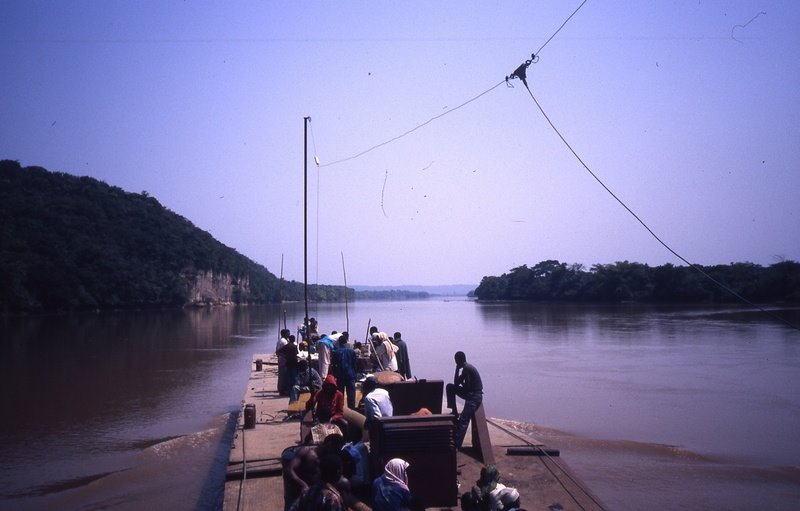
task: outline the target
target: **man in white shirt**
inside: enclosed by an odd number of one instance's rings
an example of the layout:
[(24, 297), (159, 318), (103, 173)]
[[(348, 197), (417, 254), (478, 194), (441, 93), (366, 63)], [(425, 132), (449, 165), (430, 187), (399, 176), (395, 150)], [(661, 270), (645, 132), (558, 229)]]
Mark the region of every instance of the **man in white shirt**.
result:
[(368, 376), (362, 384), (362, 402), (365, 419), (364, 429), (369, 432), (370, 424), (374, 419), (382, 417), (389, 417), (393, 415), (393, 408), (389, 394), (386, 390), (377, 386), (377, 380), (372, 376)]
[(321, 377), (323, 380), (328, 376), (331, 361), (332, 353), (336, 348), (338, 340), (343, 334), (334, 331), (329, 335), (323, 336), (317, 343), (317, 347), (319, 371)]

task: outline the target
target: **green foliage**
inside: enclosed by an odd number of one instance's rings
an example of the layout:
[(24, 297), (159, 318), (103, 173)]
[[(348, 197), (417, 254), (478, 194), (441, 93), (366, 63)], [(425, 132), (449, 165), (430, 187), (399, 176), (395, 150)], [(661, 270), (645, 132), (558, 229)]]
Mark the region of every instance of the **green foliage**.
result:
[[(196, 227), (186, 219), (168, 210), (147, 193), (131, 193), (89, 177), (78, 177), (37, 167), (21, 167), (17, 161), (0, 160), (0, 312), (160, 307), (179, 307), (187, 304), (194, 279), (200, 273), (212, 272), (216, 275), (229, 274), (234, 282), (233, 300), (237, 303), (256, 303), (303, 299), (303, 285), (296, 282), (279, 283), (279, 279), (265, 268), (217, 241), (208, 233)], [(327, 299), (342, 295), (343, 291), (331, 291), (329, 286), (319, 286), (312, 299), (322, 295)]]
[[(612, 264), (595, 264), (588, 272), (580, 265), (574, 265), (548, 260), (529, 268), (525, 265), (510, 270), (506, 275), (484, 277), (474, 294), (480, 300), (566, 301), (617, 302), (626, 301), (679, 303), (734, 302), (737, 298), (692, 267), (678, 267), (668, 264), (656, 267), (625, 261)], [(752, 263), (733, 263), (699, 268), (718, 282), (748, 300), (766, 302), (800, 302), (800, 262), (784, 261), (765, 268)]]
[(364, 290), (355, 292), (355, 298), (359, 300), (386, 301), (415, 300), (427, 299), (431, 296), (429, 292), (423, 291), (395, 290)]

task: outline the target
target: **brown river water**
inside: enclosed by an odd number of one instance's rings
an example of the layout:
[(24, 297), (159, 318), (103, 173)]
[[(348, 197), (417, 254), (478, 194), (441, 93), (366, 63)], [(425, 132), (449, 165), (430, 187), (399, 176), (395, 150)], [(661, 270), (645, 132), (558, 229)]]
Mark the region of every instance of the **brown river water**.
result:
[[(353, 338), (362, 340), (370, 323), (390, 333), (401, 331), (408, 344), (415, 376), (449, 381), (453, 373), (453, 353), (461, 349), (482, 374), (488, 415), (515, 421), (554, 448), (610, 510), (665, 509), (800, 510), (800, 333), (759, 313), (730, 308), (513, 304), (482, 304), (457, 298), (416, 301), (310, 305), (323, 331), (349, 329)], [(240, 409), (253, 353), (272, 351), (285, 317), (292, 330), (303, 317), (302, 304), (275, 306), (0, 318), (0, 402), (4, 411), (0, 423), (0, 510), (185, 509), (219, 509), (234, 415)], [(797, 324), (800, 311), (782, 311)]]

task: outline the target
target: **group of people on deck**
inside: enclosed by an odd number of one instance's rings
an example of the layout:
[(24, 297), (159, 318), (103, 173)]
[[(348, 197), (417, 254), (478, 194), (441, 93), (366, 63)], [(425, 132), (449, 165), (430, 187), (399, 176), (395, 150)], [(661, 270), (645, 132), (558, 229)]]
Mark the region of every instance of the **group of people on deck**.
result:
[[(298, 344), (295, 336), (287, 329), (283, 329), (275, 351), (278, 357), (278, 390), (280, 395), (289, 396), (290, 402), (298, 401), (301, 393), (308, 392), (310, 397), (306, 404), (308, 409), (313, 409), (319, 422), (329, 422), (339, 427), (342, 432), (347, 432), (347, 423), (344, 417), (344, 402), (351, 409), (356, 409), (356, 382), (362, 372), (375, 371), (395, 371), (407, 379), (412, 377), (407, 345), (399, 331), (390, 336), (375, 327), (371, 328), (365, 343), (350, 344), (348, 332), (333, 332), (320, 336), (318, 322), (313, 317), (299, 326), (297, 333), (301, 340)], [(307, 359), (299, 355), (301, 351), (316, 354), (318, 369), (310, 366)]]
[[(346, 443), (340, 434), (329, 435), (320, 445), (286, 449), (282, 457), (282, 462), (285, 485), (285, 511), (360, 511), (370, 509), (374, 511), (420, 511), (425, 509), (424, 503), (410, 488), (408, 475), (411, 465), (401, 458), (391, 458), (383, 468), (383, 473), (371, 480), (359, 480), (357, 465), (362, 461), (366, 453), (354, 453), (356, 447)], [(500, 483), (500, 473), (495, 465), (486, 465), (481, 470), (480, 476), (471, 490), (461, 496), (461, 510), (466, 511), (522, 511), (519, 492), (514, 488)], [(366, 506), (361, 502), (366, 493), (372, 506)]]
[(379, 331), (377, 327), (373, 325), (369, 332), (369, 346), (366, 348), (373, 350), (375, 354), (373, 358), (373, 370), (387, 370), (394, 371), (402, 375), (406, 380), (412, 377), (407, 345), (400, 332), (395, 332), (393, 336), (389, 337), (387, 333)]
[[(410, 464), (401, 458), (393, 458), (386, 463), (382, 474), (373, 479), (359, 479), (357, 465), (364, 460), (365, 453), (359, 454), (353, 445), (345, 443), (341, 435), (335, 434), (327, 436), (321, 445), (286, 449), (282, 457), (285, 486), (285, 511), (330, 511), (365, 510), (380, 511), (425, 510), (421, 500), (413, 495), (409, 487), (408, 472)], [(366, 507), (361, 501), (367, 495), (372, 506)]]
[[(373, 371), (393, 371), (408, 379), (412, 376), (407, 346), (399, 331), (390, 336), (376, 327), (370, 329), (366, 342), (350, 344), (348, 332), (319, 335), (317, 322), (311, 318), (298, 329), (299, 344), (288, 329), (284, 329), (276, 347), (279, 364), (278, 390), (283, 395), (288, 395), (291, 402), (298, 401), (301, 392), (311, 392), (306, 408), (314, 411), (316, 420), (336, 425), (343, 435), (328, 435), (324, 444), (303, 446), (284, 467), (284, 476), (294, 490), (287, 493), (286, 510), (332, 510), (363, 509), (354, 494), (354, 486), (361, 489), (360, 497), (367, 493), (375, 511), (394, 511), (424, 509), (422, 503), (414, 497), (408, 485), (409, 462), (399, 458), (392, 459), (385, 465), (383, 474), (370, 481), (363, 466), (367, 458), (364, 442), (344, 443), (348, 436), (348, 424), (344, 416), (344, 403), (351, 409), (360, 411), (365, 417), (364, 429), (368, 432), (371, 422), (380, 417), (392, 416), (393, 408), (389, 393), (379, 386), (375, 376), (366, 376), (361, 385), (361, 401), (356, 407), (355, 384), (366, 364)], [(446, 385), (446, 403), (456, 417), (455, 439), (458, 449), (462, 446), (469, 425), (476, 411), (482, 405), (483, 389), (481, 377), (477, 369), (467, 361), (463, 351), (454, 354), (456, 368), (452, 383)], [(472, 491), (462, 496), (462, 510), (519, 510), (519, 493), (499, 483), (499, 473), (495, 466), (487, 466)], [(319, 370), (309, 366), (307, 358), (298, 358), (300, 350), (317, 354)], [(299, 475), (309, 463), (315, 467), (309, 477)], [(464, 400), (461, 412), (457, 412), (456, 396)], [(339, 437), (339, 444), (331, 446), (331, 437)]]
[[(298, 329), (298, 334), (302, 336), (301, 348), (318, 353), (319, 371), (309, 366), (306, 359), (298, 359), (299, 347), (288, 329), (283, 329), (275, 350), (278, 357), (278, 389), (281, 395), (288, 395), (291, 402), (297, 401), (301, 392), (311, 392), (307, 406), (316, 411), (318, 420), (335, 424), (345, 431), (347, 425), (343, 416), (345, 399), (349, 409), (356, 409), (355, 394), (359, 358), (369, 357), (374, 370), (384, 370), (397, 372), (407, 379), (412, 377), (407, 345), (399, 331), (390, 337), (375, 326), (370, 328), (367, 343), (350, 346), (348, 332), (334, 332), (319, 337), (317, 321), (312, 318)], [(476, 411), (482, 402), (483, 388), (481, 377), (476, 368), (466, 361), (465, 353), (459, 350), (454, 356), (456, 367), (453, 383), (446, 385), (447, 407), (457, 416), (456, 431), (456, 446), (461, 447), (469, 425)], [(465, 401), (460, 415), (456, 410), (456, 395)]]
[[(397, 372), (407, 379), (412, 377), (407, 345), (400, 332), (396, 332), (391, 336), (371, 326), (366, 343), (349, 344), (349, 332), (338, 332), (334, 330), (330, 334), (320, 335), (318, 322), (312, 318), (298, 327), (298, 337), (293, 336), (290, 330), (286, 329), (281, 330), (275, 351), (278, 357), (278, 391), (280, 395), (289, 396), (291, 401), (297, 400), (292, 393), (292, 388), (297, 386), (296, 392), (318, 391), (329, 374), (333, 374), (336, 380), (337, 388), (347, 396), (347, 403), (350, 408), (355, 407), (355, 384), (358, 374), (359, 359), (367, 359), (372, 372), (386, 370)], [(310, 369), (297, 358), (301, 351), (317, 354), (318, 369)], [(314, 371), (319, 377), (319, 384), (315, 386), (317, 379), (305, 371)]]

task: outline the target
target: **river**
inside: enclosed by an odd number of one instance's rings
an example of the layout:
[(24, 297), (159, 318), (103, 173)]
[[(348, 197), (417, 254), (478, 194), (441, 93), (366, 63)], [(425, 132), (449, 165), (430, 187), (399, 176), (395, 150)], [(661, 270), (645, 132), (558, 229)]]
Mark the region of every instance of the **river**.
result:
[[(799, 509), (800, 497), (800, 333), (759, 313), (743, 312), (740, 308), (502, 304), (483, 304), (458, 298), (417, 301), (311, 305), (310, 314), (318, 319), (323, 331), (351, 329), (351, 337), (362, 339), (369, 323), (391, 333), (400, 330), (408, 344), (415, 376), (450, 381), (454, 370), (453, 352), (462, 350), (483, 375), (487, 415), (519, 421), (550, 446), (561, 449), (561, 456), (610, 509)], [(233, 417), (241, 405), (253, 353), (272, 351), (285, 316), (291, 329), (304, 317), (302, 303), (279, 306), (235, 307), (177, 311), (149, 311), (0, 318), (0, 402), (4, 411), (0, 429), (0, 509), (178, 509), (219, 509)], [(797, 324), (799, 310), (785, 312)]]

